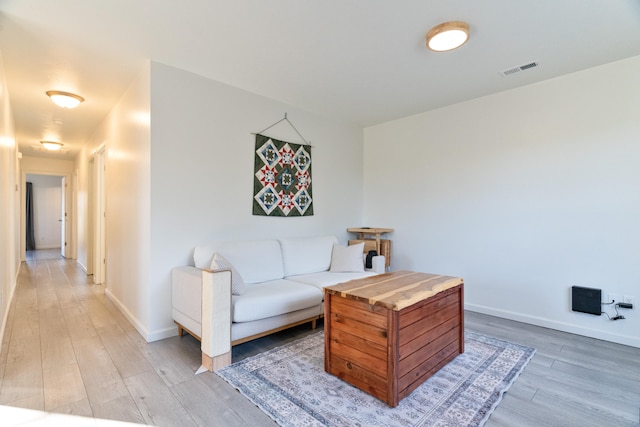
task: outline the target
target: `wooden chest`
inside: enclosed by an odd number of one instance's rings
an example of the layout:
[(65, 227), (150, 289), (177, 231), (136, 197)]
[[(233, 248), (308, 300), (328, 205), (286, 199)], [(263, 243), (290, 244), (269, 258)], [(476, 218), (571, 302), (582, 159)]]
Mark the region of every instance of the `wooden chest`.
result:
[(463, 279), (454, 277), (404, 271), (398, 271), (351, 281), (325, 288), (325, 370), (394, 407), (428, 378), (464, 351)]

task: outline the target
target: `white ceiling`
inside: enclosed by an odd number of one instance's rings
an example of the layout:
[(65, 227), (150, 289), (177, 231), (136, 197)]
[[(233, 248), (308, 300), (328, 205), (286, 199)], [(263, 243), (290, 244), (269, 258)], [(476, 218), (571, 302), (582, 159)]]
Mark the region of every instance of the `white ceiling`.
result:
[[(319, 114), (367, 126), (383, 122), (630, 57), (640, 55), (640, 0), (314, 0), (0, 0), (0, 44), (20, 149), (26, 155), (46, 155), (38, 147), (41, 139), (58, 139), (65, 144), (63, 152), (51, 155), (70, 159), (114, 105), (145, 61), (150, 59), (183, 69)], [(464, 20), (471, 25), (471, 40), (461, 48), (444, 54), (426, 50), (423, 37), (432, 26), (449, 20)], [(81, 95), (87, 100), (74, 110), (63, 110), (51, 103), (43, 92), (60, 89)], [(537, 60), (538, 67), (503, 78), (501, 71)]]

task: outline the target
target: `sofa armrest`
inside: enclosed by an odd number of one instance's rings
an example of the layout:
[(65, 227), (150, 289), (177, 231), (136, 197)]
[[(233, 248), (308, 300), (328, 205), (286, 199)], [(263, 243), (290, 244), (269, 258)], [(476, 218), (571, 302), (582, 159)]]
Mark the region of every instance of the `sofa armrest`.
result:
[[(185, 317), (199, 324), (201, 323), (201, 298), (202, 276), (202, 270), (191, 266), (180, 266), (172, 269), (172, 304), (174, 319), (179, 322)], [(176, 320), (176, 312), (180, 318)], [(192, 331), (199, 334), (200, 330)]]
[(231, 360), (231, 270), (214, 271), (206, 269), (201, 269), (191, 266), (175, 267), (172, 271), (172, 303), (174, 312), (178, 310), (201, 324), (201, 338), (202, 364), (206, 369), (211, 371), (230, 364)]
[(231, 270), (223, 270), (214, 272), (210, 270), (202, 270), (202, 337), (201, 345), (203, 366), (210, 371), (214, 371), (231, 363), (231, 313), (232, 309), (231, 298)]
[(372, 257), (372, 268), (369, 269), (365, 268), (366, 271), (370, 271), (379, 274), (386, 273), (385, 258), (382, 254), (377, 256)]

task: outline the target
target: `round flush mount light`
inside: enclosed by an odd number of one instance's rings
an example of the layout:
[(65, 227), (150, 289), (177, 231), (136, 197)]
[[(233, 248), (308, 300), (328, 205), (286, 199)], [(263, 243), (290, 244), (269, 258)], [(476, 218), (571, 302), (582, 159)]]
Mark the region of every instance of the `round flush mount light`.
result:
[(70, 109), (77, 107), (80, 103), (84, 101), (84, 98), (78, 95), (72, 93), (60, 91), (47, 91), (46, 93), (51, 99), (54, 103), (61, 107)]
[(455, 49), (461, 46), (467, 42), (469, 38), (469, 24), (462, 21), (450, 21), (438, 25), (429, 30), (426, 36), (426, 45), (431, 50), (439, 52), (447, 51)]
[(63, 143), (52, 141), (40, 141), (44, 148), (48, 150), (55, 151), (62, 149)]

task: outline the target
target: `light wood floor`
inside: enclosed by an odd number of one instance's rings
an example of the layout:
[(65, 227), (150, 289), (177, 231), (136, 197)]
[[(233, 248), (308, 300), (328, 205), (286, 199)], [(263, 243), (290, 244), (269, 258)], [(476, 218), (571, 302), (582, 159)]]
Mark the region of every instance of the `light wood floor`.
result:
[[(23, 262), (0, 354), (0, 405), (99, 418), (162, 426), (275, 426), (274, 422), (213, 373), (193, 374), (200, 364), (199, 343), (191, 337), (173, 338), (147, 344), (105, 295), (103, 287), (92, 284), (73, 260), (55, 259)], [(534, 347), (537, 353), (492, 415), (486, 426), (632, 426), (640, 423), (640, 349), (615, 344), (479, 314), (466, 312), (466, 328)], [(233, 357), (235, 361), (300, 337), (311, 332), (307, 325), (235, 347)], [(7, 425), (4, 417), (0, 425)]]
[(29, 250), (25, 252), (25, 257), (26, 261), (44, 260), (55, 259), (59, 259), (63, 258), (61, 254), (61, 248), (53, 248), (49, 249), (45, 249)]

